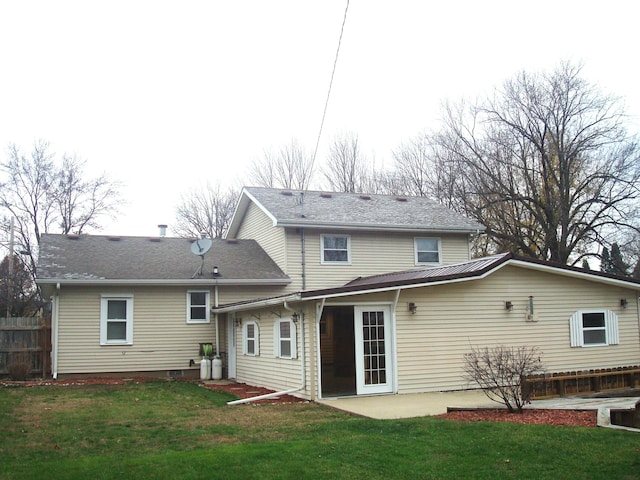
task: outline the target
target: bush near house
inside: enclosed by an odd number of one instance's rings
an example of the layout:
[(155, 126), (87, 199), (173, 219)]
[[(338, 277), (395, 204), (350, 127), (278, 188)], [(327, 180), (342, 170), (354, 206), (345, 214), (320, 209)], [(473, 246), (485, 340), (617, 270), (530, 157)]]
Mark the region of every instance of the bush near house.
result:
[(543, 367), (540, 350), (536, 347), (522, 346), (512, 347), (500, 345), (492, 348), (486, 347), (480, 348), (472, 347), (472, 351), (464, 356), (465, 364), (464, 369), (468, 379), (478, 384), (486, 395), (492, 400), (505, 405), (510, 413), (521, 413), (525, 404), (530, 403), (530, 391), (522, 388), (524, 380), (527, 376), (537, 374), (543, 371)]

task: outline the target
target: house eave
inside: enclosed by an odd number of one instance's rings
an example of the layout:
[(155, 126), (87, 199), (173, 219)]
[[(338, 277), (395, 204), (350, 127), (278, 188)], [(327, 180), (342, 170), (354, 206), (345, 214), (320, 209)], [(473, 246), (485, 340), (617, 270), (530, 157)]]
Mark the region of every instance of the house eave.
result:
[(477, 234), (485, 231), (484, 227), (480, 228), (462, 227), (451, 227), (433, 226), (427, 227), (412, 225), (405, 225), (359, 224), (353, 223), (349, 224), (333, 222), (310, 222), (300, 221), (284, 220), (275, 222), (275, 227), (290, 228), (322, 229), (359, 231), (374, 231), (397, 232), (399, 231), (413, 233), (438, 233), (473, 234)]
[(35, 282), (41, 285), (53, 285), (90, 286), (112, 286), (119, 285), (142, 286), (174, 286), (197, 285), (205, 285), (252, 286), (285, 286), (291, 283), (291, 279), (227, 279), (217, 278), (195, 279), (93, 279), (89, 278), (83, 279), (51, 278), (45, 279), (37, 279)]

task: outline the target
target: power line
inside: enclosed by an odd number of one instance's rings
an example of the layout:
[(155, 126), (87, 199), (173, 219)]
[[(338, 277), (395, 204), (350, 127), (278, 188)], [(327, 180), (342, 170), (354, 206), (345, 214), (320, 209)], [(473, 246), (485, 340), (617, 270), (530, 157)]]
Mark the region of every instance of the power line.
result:
[(329, 86), (325, 103), (317, 139), (311, 163), (310, 172), (313, 168), (319, 147), (319, 145), (325, 120), (329, 102), (333, 82), (337, 64), (340, 50), (340, 48), (349, 7), (349, 0), (347, 0), (337, 47), (332, 71), (330, 79)]

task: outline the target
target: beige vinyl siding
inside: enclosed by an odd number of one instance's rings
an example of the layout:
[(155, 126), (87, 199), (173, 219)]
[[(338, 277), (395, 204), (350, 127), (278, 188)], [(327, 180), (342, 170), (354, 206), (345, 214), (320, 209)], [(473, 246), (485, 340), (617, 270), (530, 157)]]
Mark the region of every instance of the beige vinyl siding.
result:
[(253, 299), (260, 299), (269, 298), (282, 295), (288, 291), (286, 287), (278, 286), (221, 286), (219, 289), (218, 305), (222, 305), (250, 300)]
[(242, 223), (238, 231), (237, 238), (242, 239), (255, 239), (257, 242), (282, 270), (286, 273), (287, 267), (285, 260), (285, 242), (284, 229), (276, 227), (274, 227), (272, 219), (267, 216), (261, 209), (252, 202), (250, 203)]
[[(207, 324), (186, 324), (186, 288), (85, 288), (62, 288), (60, 293), (58, 363), (58, 374), (85, 373), (96, 374), (110, 372), (180, 370), (189, 370), (189, 360), (199, 361), (199, 342), (215, 342), (215, 325), (213, 320)], [(133, 318), (133, 345), (100, 345), (100, 312), (101, 294), (132, 294), (134, 303)], [(223, 351), (225, 335), (221, 330), (221, 351)], [(213, 303), (213, 290), (210, 297)]]
[[(275, 306), (270, 309), (250, 312), (240, 312), (235, 315), (242, 318), (242, 325), (236, 326), (235, 331), (237, 349), (236, 376), (237, 381), (278, 391), (284, 391), (301, 387), (302, 377), (302, 361), (301, 350), (304, 344), (307, 369), (307, 379), (311, 379), (311, 367), (315, 362), (311, 357), (312, 347), (310, 347), (313, 332), (309, 332), (309, 321), (305, 330), (305, 339), (302, 343), (301, 321), (296, 325), (297, 357), (292, 359), (277, 358), (275, 348), (275, 322), (280, 318), (288, 318), (292, 314), (279, 306)], [(244, 355), (243, 340), (243, 325), (248, 322), (255, 322), (259, 329), (259, 356)], [(309, 399), (314, 395), (308, 386), (312, 383), (307, 380), (307, 388), (294, 394)]]
[[(305, 239), (306, 289), (316, 289), (341, 285), (358, 277), (411, 269), (422, 268), (415, 263), (414, 238), (429, 236), (403, 233), (377, 232), (354, 232), (317, 230), (305, 229)], [(322, 234), (350, 235), (351, 262), (347, 265), (322, 264), (320, 239)], [(442, 263), (447, 264), (469, 261), (468, 235), (432, 235), (441, 239)], [(298, 287), (291, 286), (291, 290), (302, 289), (302, 269), (301, 248), (296, 248), (301, 244), (300, 231), (287, 229), (287, 264), (290, 270), (286, 272)]]
[[(542, 352), (542, 360), (546, 370), (550, 372), (637, 365), (640, 360), (638, 321), (638, 309), (635, 292), (592, 282), (510, 266), (490, 275), (487, 279), (403, 291), (400, 297), (396, 315), (398, 379), (399, 393), (408, 393), (473, 388), (463, 377), (463, 355), (471, 350), (471, 346), (481, 347), (501, 344), (537, 346)], [(620, 344), (616, 345), (570, 348), (569, 319), (574, 312), (586, 308), (609, 309), (618, 315)], [(525, 318), (530, 294), (534, 297), (534, 308), (538, 322), (527, 322)], [(407, 311), (407, 302), (416, 302), (418, 312), (413, 315)], [(620, 298), (630, 299), (626, 310), (620, 307)], [(504, 307), (505, 301), (513, 301), (514, 309), (509, 312)]]

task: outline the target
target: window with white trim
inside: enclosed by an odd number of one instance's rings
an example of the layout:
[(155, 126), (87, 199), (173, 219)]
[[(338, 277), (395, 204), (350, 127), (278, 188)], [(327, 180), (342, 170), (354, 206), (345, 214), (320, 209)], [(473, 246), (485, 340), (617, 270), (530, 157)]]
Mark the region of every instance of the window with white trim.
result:
[(243, 326), (243, 354), (251, 356), (259, 356), (259, 327), (257, 323), (253, 321), (248, 321)]
[(349, 264), (351, 260), (350, 255), (350, 235), (321, 235), (321, 264)]
[(296, 325), (291, 318), (281, 318), (275, 322), (275, 330), (274, 335), (275, 343), (274, 347), (275, 355), (280, 358), (297, 358), (297, 347), (296, 343), (297, 333)]
[(106, 294), (101, 297), (100, 345), (131, 345), (133, 342), (133, 295), (129, 294), (117, 295), (108, 295)]
[(429, 238), (423, 237), (425, 238), (414, 238), (415, 258), (415, 262), (417, 265), (426, 264), (441, 264), (441, 243), (440, 239), (435, 237)]
[(210, 323), (210, 292), (207, 290), (191, 290), (187, 292), (187, 323)]
[(619, 344), (618, 319), (616, 314), (609, 310), (582, 310), (574, 313), (570, 319), (570, 325), (571, 347), (602, 346)]

